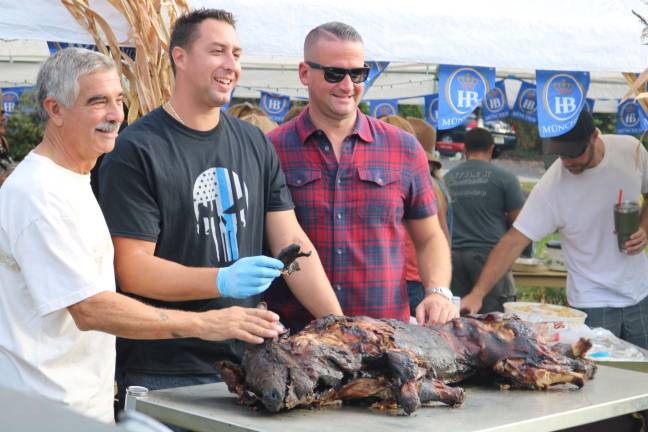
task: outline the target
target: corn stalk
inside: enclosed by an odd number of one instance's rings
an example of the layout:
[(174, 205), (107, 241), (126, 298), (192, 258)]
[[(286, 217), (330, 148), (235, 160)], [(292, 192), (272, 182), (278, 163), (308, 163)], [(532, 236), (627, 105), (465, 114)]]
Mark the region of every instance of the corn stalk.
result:
[[(173, 77), (167, 52), (170, 38), (170, 29), (178, 16), (189, 11), (187, 0), (107, 0), (114, 8), (122, 14), (129, 25), (129, 40), (119, 42), (107, 21), (89, 6), (89, 0), (60, 0), (82, 27), (86, 29), (93, 38), (99, 51), (113, 58), (117, 66), (125, 93), (125, 102), (129, 110), (127, 122), (131, 123), (141, 116), (158, 107), (170, 99), (173, 85)], [(135, 60), (119, 49), (120, 45), (135, 46)]]
[[(630, 88), (620, 101), (622, 102), (631, 97), (637, 101), (644, 112), (644, 114), (648, 115), (648, 92), (645, 91), (647, 85), (645, 85), (648, 80), (648, 68), (636, 77), (634, 73), (622, 73)], [(637, 17), (644, 27), (642, 31), (641, 37), (643, 45), (648, 44), (648, 21), (640, 14), (634, 10), (631, 12)], [(643, 133), (641, 138), (643, 141), (648, 131)]]

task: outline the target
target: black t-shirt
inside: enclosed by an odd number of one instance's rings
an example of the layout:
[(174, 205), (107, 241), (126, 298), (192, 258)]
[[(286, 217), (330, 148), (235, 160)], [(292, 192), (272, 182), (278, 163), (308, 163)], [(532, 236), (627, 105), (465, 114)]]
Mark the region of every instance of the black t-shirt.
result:
[[(243, 257), (262, 254), (264, 245), (265, 212), (292, 209), (293, 204), (273, 146), (258, 128), (222, 113), (217, 128), (204, 132), (192, 130), (179, 123), (159, 107), (129, 126), (119, 135), (115, 149), (105, 157), (100, 169), (100, 201), (111, 235), (156, 242), (155, 255), (190, 267), (221, 267)], [(118, 343), (118, 367), (134, 372), (172, 374), (214, 373), (213, 362), (225, 358), (237, 360), (243, 344), (231, 341), (220, 343), (191, 339), (144, 341), (119, 338)], [(222, 308), (236, 305), (253, 307), (259, 299), (253, 298), (239, 300), (226, 298), (181, 302), (165, 302), (137, 297), (147, 303), (160, 307), (196, 311)]]

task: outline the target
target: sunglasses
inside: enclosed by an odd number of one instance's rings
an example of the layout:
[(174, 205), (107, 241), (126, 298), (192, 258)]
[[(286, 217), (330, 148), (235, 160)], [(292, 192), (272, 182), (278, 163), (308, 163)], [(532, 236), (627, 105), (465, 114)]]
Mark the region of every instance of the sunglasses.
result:
[(368, 65), (358, 68), (353, 68), (349, 69), (336, 67), (323, 66), (314, 62), (307, 61), (305, 62), (310, 68), (321, 70), (324, 72), (324, 80), (330, 83), (338, 83), (342, 81), (347, 74), (348, 74), (353, 83), (358, 84), (365, 82), (368, 78), (370, 69)]

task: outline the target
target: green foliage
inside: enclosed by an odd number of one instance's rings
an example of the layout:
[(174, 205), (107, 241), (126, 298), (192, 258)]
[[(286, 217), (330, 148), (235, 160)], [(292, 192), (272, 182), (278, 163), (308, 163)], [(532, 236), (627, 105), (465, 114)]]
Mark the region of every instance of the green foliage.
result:
[(616, 113), (597, 113), (593, 116), (594, 118), (595, 127), (600, 129), (601, 133), (606, 134), (612, 134), (616, 133)]
[(542, 302), (552, 304), (568, 306), (568, 303), (566, 297), (566, 290), (562, 288), (548, 287), (541, 288), (537, 287), (519, 286), (517, 288), (517, 300), (525, 302)]
[[(568, 305), (566, 297), (566, 290), (562, 288), (550, 287), (538, 287), (518, 286), (517, 289), (518, 297), (518, 301), (539, 302), (561, 305)], [(559, 235), (557, 232), (546, 237), (540, 241), (534, 243), (534, 256), (541, 259), (545, 258), (546, 243), (551, 240), (559, 240)], [(530, 181), (525, 185), (523, 182), (523, 189), (527, 186), (528, 188)]]
[(359, 104), (359, 108), (365, 115), (369, 115), (370, 113), (368, 104), (365, 102), (360, 102)]
[(423, 111), (421, 105), (403, 105), (399, 104), (398, 107), (399, 111), (399, 115), (404, 118), (409, 117), (423, 118)]
[(540, 241), (539, 242), (535, 242), (534, 246), (535, 254), (534, 252), (535, 257), (539, 258), (544, 260), (546, 258), (545, 254), (547, 241), (556, 240), (560, 240), (560, 236), (557, 232), (547, 236)]
[(25, 91), (21, 96), (15, 110), (9, 118), (7, 125), (6, 137), (10, 145), (10, 151), (12, 158), (17, 161), (21, 160), (42, 140), (43, 134), (43, 126), (37, 111), (37, 97), (34, 91)]
[(528, 196), (535, 185), (537, 181), (520, 181), (520, 184), (522, 189), (526, 199)]
[(510, 118), (509, 120), (516, 130), (518, 137), (518, 148), (528, 150), (537, 150), (538, 154), (540, 153), (542, 144), (538, 131), (537, 124), (525, 122), (520, 120)]

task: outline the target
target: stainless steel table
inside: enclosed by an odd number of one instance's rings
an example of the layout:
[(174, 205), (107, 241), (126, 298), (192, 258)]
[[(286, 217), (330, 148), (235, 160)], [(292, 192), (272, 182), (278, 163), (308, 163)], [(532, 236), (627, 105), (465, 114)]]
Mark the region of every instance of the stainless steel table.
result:
[(460, 432), (465, 431), (550, 431), (588, 423), (632, 412), (648, 409), (648, 375), (600, 365), (596, 378), (580, 389), (564, 386), (546, 391), (513, 390), (507, 391), (483, 387), (467, 387), (465, 404), (458, 409), (444, 406), (422, 407), (410, 416), (393, 416), (358, 407), (327, 408), (318, 410), (300, 409), (273, 415), (237, 405), (235, 397), (227, 391), (225, 384), (212, 384), (149, 392), (149, 398), (137, 401), (136, 409), (164, 422), (203, 432), (224, 431), (309, 432), (315, 430), (320, 432), (363, 431), (378, 432), (399, 430), (416, 431), (432, 430)]

